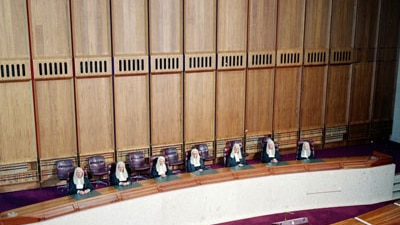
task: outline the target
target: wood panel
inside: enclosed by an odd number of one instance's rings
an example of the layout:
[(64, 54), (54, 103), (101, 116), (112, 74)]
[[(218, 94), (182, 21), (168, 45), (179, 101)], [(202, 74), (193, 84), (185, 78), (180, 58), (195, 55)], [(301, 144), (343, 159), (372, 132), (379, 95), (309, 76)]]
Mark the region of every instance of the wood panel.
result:
[(333, 1), (332, 8), (332, 17), (331, 30), (330, 45), (331, 49), (330, 56), (330, 63), (333, 64), (351, 63), (353, 61), (354, 55), (353, 49), (354, 45), (355, 22), (356, 4), (356, 0), (339, 0)]
[(119, 75), (146, 74), (149, 72), (149, 68), (148, 49), (149, 45), (148, 40), (148, 5), (146, 0), (133, 0), (135, 1), (124, 0), (120, 1), (114, 0), (112, 2), (112, 26), (114, 65), (114, 74)]
[(301, 69), (296, 67), (292, 67), (290, 68), (277, 68), (276, 73), (275, 79), (275, 83), (274, 106), (274, 115), (273, 128), (275, 132), (291, 131), (298, 130), (299, 126), (299, 114), (300, 92), (300, 77)]
[(27, 80), (31, 78), (30, 61), (30, 53), (28, 37), (28, 22), (26, 14), (27, 7), (26, 5), (26, 1), (22, 0), (6, 0), (0, 2), (0, 26), (2, 30), (0, 37), (0, 82), (16, 81), (21, 80)]
[(80, 155), (85, 155), (108, 152), (114, 152), (114, 133), (113, 110), (113, 103), (111, 89), (112, 91), (112, 77), (104, 77), (102, 78), (82, 78), (76, 80), (76, 102), (77, 112), (78, 134), (78, 147)]
[(2, 192), (7, 191), (31, 188), (37, 188), (39, 177), (37, 159), (37, 152), (33, 94), (31, 78), (31, 71), (27, 9), (27, 1), (21, 0), (5, 0), (0, 2), (0, 97), (0, 128), (1, 132), (0, 137), (0, 188)]
[(182, 143), (183, 139), (183, 118), (182, 111), (183, 113), (182, 102), (183, 97), (182, 94), (182, 73), (174, 74), (151, 75), (150, 79), (151, 113), (151, 141), (153, 146)]
[(358, 1), (357, 6), (356, 19), (355, 42), (354, 44), (356, 49), (359, 51), (358, 60), (356, 61), (373, 61), (377, 45), (377, 36), (379, 17), (378, 19), (379, 13), (380, 1), (372, 0), (366, 0), (362, 1)]
[[(185, 143), (192, 143), (215, 140), (215, 90), (216, 46), (216, 0), (209, 0), (203, 1), (189, 0), (184, 3), (184, 28), (185, 32), (184, 39), (185, 63), (184, 96), (184, 133)], [(184, 147), (191, 147), (191, 145), (187, 145)]]
[(183, 26), (182, 19), (182, 0), (150, 0), (149, 12), (150, 18), (150, 54), (161, 54), (165, 53), (172, 54), (182, 53), (182, 30)]
[(235, 137), (242, 137), (244, 133), (245, 100), (245, 71), (241, 70), (235, 71), (219, 71), (217, 75), (216, 110), (216, 138), (221, 139)]
[(398, 39), (399, 35), (400, 35), (398, 31), (400, 26), (400, 14), (398, 13), (400, 10), (400, 1), (394, 0), (381, 0), (381, 9), (379, 27), (379, 33), (378, 48), (392, 48), (399, 47)]
[(196, 142), (208, 140), (214, 140), (215, 120), (215, 72), (199, 72), (197, 73), (188, 73), (185, 75), (184, 86), (184, 132), (185, 142)]
[(249, 8), (248, 39), (248, 52), (255, 52), (275, 50), (276, 38), (277, 4), (277, 0), (249, 0)]
[(32, 44), (32, 54), (34, 59), (46, 57), (58, 58), (63, 57), (71, 57), (71, 52), (72, 48), (71, 43), (70, 20), (70, 9), (68, 0), (55, 1), (49, 0), (34, 0), (29, 2), (30, 15)]
[(301, 129), (321, 128), (324, 126), (325, 118), (326, 93), (327, 81), (327, 76), (328, 66), (316, 66), (314, 67), (304, 67), (302, 75), (301, 97), (300, 116), (300, 125)]
[(329, 48), (329, 44), (330, 20), (332, 4), (331, 0), (307, 0), (306, 5), (306, 11), (304, 39), (304, 49), (324, 49)]
[(146, 0), (136, 0), (132, 1), (128, 0), (112, 0), (112, 25), (114, 65), (114, 71), (115, 75), (114, 80), (115, 118), (115, 129), (116, 147), (118, 158), (126, 157), (129, 150), (136, 149), (146, 150), (150, 148), (150, 126), (149, 91), (149, 83), (148, 68), (149, 64), (148, 57), (148, 5)]
[(295, 49), (302, 48), (303, 44), (304, 21), (305, 5), (305, 0), (296, 1), (286, 0), (279, 0), (278, 10), (277, 45), (277, 49), (280, 50)]
[(32, 86), (31, 82), (13, 82), (11, 83), (0, 83), (0, 127), (2, 131), (0, 135), (0, 164), (11, 164), (21, 162), (29, 162), (37, 160), (35, 128), (34, 109), (32, 93)]
[(271, 134), (272, 132), (273, 113), (274, 105), (273, 101), (274, 95), (274, 69), (259, 69), (255, 70), (247, 70), (246, 91), (246, 117), (245, 119), (246, 123), (245, 128), (248, 132), (247, 135), (267, 134)]
[(349, 105), (350, 86), (351, 72), (351, 65), (342, 65), (340, 66), (331, 66), (329, 69), (327, 90), (326, 113), (326, 118), (325, 122), (326, 126), (331, 126), (344, 125), (348, 123)]
[(185, 53), (206, 53), (208, 52), (215, 53), (216, 47), (216, 0), (205, 0), (201, 1), (193, 0), (186, 0), (184, 6), (184, 23), (185, 33), (184, 38)]
[(331, 12), (332, 4), (330, 0), (308, 0), (306, 3), (306, 8), (304, 40), (304, 49), (305, 53), (304, 64), (307, 65), (316, 65), (327, 64), (329, 57), (329, 37), (331, 17)]
[(37, 103), (36, 107), (38, 120), (38, 133), (39, 139), (40, 159), (49, 159), (76, 156), (77, 152), (76, 139), (75, 114), (74, 93), (73, 81), (70, 79), (59, 79), (61, 80), (41, 81), (35, 82), (36, 95)]
[(351, 90), (350, 111), (350, 116), (349, 120), (350, 124), (370, 122), (371, 116), (371, 109), (372, 95), (373, 91), (372, 88), (372, 84), (374, 76), (374, 63), (358, 63), (353, 65), (353, 73)]
[(116, 151), (137, 148), (149, 148), (150, 146), (149, 113), (149, 103), (148, 76), (124, 76), (120, 77), (115, 77), (114, 82), (115, 104), (115, 119), (116, 141)]
[(388, 120), (392, 120), (393, 116), (394, 98), (395, 89), (396, 81), (395, 83), (396, 71), (396, 62), (389, 61), (391, 62), (377, 62), (377, 72), (375, 80), (374, 96), (373, 111), (373, 121)]
[(69, 1), (34, 0), (29, 2), (29, 11), (31, 27), (32, 47), (32, 55), (34, 63), (36, 111), (38, 128), (39, 155), (41, 160), (46, 160), (65, 157), (74, 157), (77, 153), (76, 138), (75, 115), (74, 90), (72, 76), (72, 55), (70, 13)]
[(71, 0), (71, 7), (72, 25), (75, 62), (75, 75), (77, 119), (78, 133), (78, 150), (81, 156), (109, 152), (114, 152), (114, 129), (112, 88), (111, 47), (110, 2), (106, 0), (83, 1), (75, 0)]
[(301, 65), (303, 61), (303, 46), (304, 28), (305, 6), (305, 0), (294, 1), (286, 0), (280, 0), (278, 6), (278, 14), (277, 37), (277, 66), (286, 66)]
[(218, 23), (217, 28), (218, 32), (217, 37), (217, 42), (218, 52), (246, 51), (247, 33), (247, 12), (248, 0), (219, 0), (218, 3), (218, 19), (217, 17)]
[(353, 42), (354, 36), (356, 0), (336, 0), (332, 2), (332, 14), (331, 37), (331, 48), (335, 49), (338, 48), (349, 48), (353, 47)]
[(113, 50), (115, 56), (132, 55), (148, 55), (148, 9), (146, 0), (112, 0), (112, 16)]
[(27, 10), (26, 1), (24, 0), (4, 0), (0, 2), (0, 26), (2, 29), (0, 41), (0, 59), (24, 58), (28, 58), (29, 56), (28, 28), (26, 10)]
[(260, 68), (271, 67), (275, 66), (276, 50), (275, 52), (276, 40), (276, 32), (277, 10), (277, 0), (249, 0), (249, 6), (248, 39), (248, 68)]
[(103, 56), (111, 56), (111, 48), (110, 17), (110, 6), (108, 0), (93, 0), (91, 1), (71, 0), (72, 17), (72, 21), (74, 52), (75, 57), (96, 56), (98, 57)]

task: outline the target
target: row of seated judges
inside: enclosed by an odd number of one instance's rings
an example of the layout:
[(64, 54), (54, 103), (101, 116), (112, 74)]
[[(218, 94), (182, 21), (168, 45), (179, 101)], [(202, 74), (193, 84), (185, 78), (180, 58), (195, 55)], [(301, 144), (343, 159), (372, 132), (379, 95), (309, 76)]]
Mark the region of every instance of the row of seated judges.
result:
[[(243, 150), (241, 141), (231, 141), (225, 149), (225, 153), (224, 164), (226, 167), (239, 166), (246, 165), (247, 164), (245, 160), (245, 154)], [(260, 142), (260, 147), (261, 151), (260, 156), (261, 163), (276, 163), (282, 160), (279, 151), (279, 144), (274, 142), (271, 137), (263, 137)], [(296, 154), (296, 160), (307, 160), (315, 158), (315, 154), (314, 145), (313, 141), (300, 140), (298, 142)]]
[[(133, 176), (138, 179), (143, 178), (148, 178), (137, 173), (141, 169), (148, 169), (150, 172), (150, 178), (164, 177), (173, 174), (170, 165), (180, 165), (169, 162), (170, 157), (167, 150), (164, 155), (159, 155), (151, 156), (147, 165), (145, 161), (144, 153), (139, 154), (142, 159), (140, 164), (133, 164), (131, 157), (134, 155), (130, 155), (130, 161), (128, 168), (124, 162), (120, 161), (116, 163), (111, 163), (107, 168), (105, 165), (105, 160), (100, 157), (96, 162), (100, 161), (107, 173), (109, 181), (106, 185), (117, 186), (124, 186), (132, 184), (132, 178), (130, 174), (134, 172), (137, 175)], [(89, 159), (89, 172), (79, 167), (69, 166), (69, 173), (67, 181), (67, 186), (68, 194), (79, 194), (83, 195), (88, 193), (94, 189), (88, 177), (88, 174), (97, 175), (90, 170), (97, 170), (98, 164), (92, 162), (94, 159)], [(224, 151), (224, 166), (231, 167), (247, 165), (246, 158), (246, 154), (243, 150), (242, 141), (230, 141)], [(260, 144), (261, 154), (260, 153), (261, 163), (277, 163), (282, 160), (279, 151), (279, 144), (274, 142), (270, 137), (266, 137), (261, 140)], [(205, 165), (205, 158), (202, 151), (199, 151), (199, 146), (203, 147), (207, 145), (195, 145), (186, 155), (186, 163), (185, 168), (186, 172), (202, 171), (208, 169)], [(306, 160), (315, 158), (314, 145), (312, 141), (306, 141), (302, 140), (298, 142), (296, 157), (297, 160)], [(97, 168), (91, 168), (94, 164)]]

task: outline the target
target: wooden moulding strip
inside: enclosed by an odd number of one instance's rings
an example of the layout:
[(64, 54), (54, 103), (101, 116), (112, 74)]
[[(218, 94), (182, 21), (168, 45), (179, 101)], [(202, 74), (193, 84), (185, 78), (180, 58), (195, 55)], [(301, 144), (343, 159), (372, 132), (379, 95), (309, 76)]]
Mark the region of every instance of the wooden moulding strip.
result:
[(398, 224), (400, 221), (400, 208), (394, 204), (390, 204), (370, 212), (368, 212), (357, 217), (371, 224)]
[(305, 172), (307, 171), (304, 165), (291, 165), (289, 166), (281, 166), (271, 167), (271, 174), (285, 174), (294, 173)]
[(371, 162), (370, 162), (372, 167), (379, 166), (383, 165), (390, 164), (394, 161), (393, 160), (392, 158), (384, 158), (386, 159), (371, 160)]
[(234, 177), (237, 179), (242, 179), (258, 177), (267, 176), (271, 174), (270, 169), (266, 167), (264, 168), (255, 169), (251, 170), (247, 170), (235, 171), (234, 173)]
[(208, 184), (222, 182), (234, 180), (235, 178), (233, 173), (223, 173), (221, 174), (214, 174), (211, 176), (200, 176), (198, 179), (199, 184), (204, 185), (204, 184)]
[(370, 161), (371, 166), (377, 166), (389, 164), (393, 163), (393, 157), (389, 155), (384, 154), (380, 152), (374, 151), (373, 154), (373, 156), (371, 156)]
[(154, 185), (149, 186), (136, 188), (132, 191), (133, 190), (129, 190), (121, 192), (120, 191), (120, 196), (121, 200), (126, 200), (139, 197), (145, 196), (157, 193), (159, 192), (158, 187)]
[(349, 169), (362, 168), (366, 168), (371, 167), (370, 163), (368, 161), (366, 162), (342, 162), (341, 164), (343, 169)]
[(3, 219), (2, 220), (0, 223), (0, 225), (6, 225), (23, 224), (29, 224), (31, 223), (40, 222), (40, 218), (31, 217), (25, 216), (19, 216), (15, 217), (11, 217)]
[(35, 217), (47, 219), (53, 218), (59, 216), (60, 216), (71, 213), (75, 211), (73, 204), (68, 204), (66, 205), (62, 205), (58, 207), (55, 207), (53, 208), (40, 211), (34, 214)]
[(95, 207), (111, 203), (116, 202), (118, 201), (118, 197), (117, 194), (109, 194), (107, 195), (102, 195), (87, 199), (78, 201), (76, 204), (77, 206), (80, 210)]
[(179, 189), (190, 187), (192, 187), (198, 185), (195, 178), (187, 178), (183, 180), (169, 181), (171, 182), (162, 183), (158, 185), (160, 191), (164, 191), (162, 192)]
[(340, 163), (333, 162), (331, 163), (315, 163), (307, 164), (306, 166), (307, 170), (311, 172), (316, 171), (333, 170), (341, 169), (342, 168)]

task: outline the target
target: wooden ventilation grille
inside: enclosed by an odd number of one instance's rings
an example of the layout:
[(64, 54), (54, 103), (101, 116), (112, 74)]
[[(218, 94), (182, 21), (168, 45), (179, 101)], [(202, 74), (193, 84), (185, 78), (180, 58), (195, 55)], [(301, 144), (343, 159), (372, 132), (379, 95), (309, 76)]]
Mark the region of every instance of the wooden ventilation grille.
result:
[(215, 55), (211, 54), (206, 54), (208, 55), (185, 55), (185, 71), (198, 71), (211, 70), (215, 69)]
[(10, 63), (5, 62), (1, 62), (0, 65), (0, 81), (24, 79), (30, 78), (30, 72), (29, 63), (25, 62), (8, 62)]
[(336, 126), (334, 127), (326, 127), (325, 134), (325, 143), (339, 142), (344, 141), (345, 135), (347, 132), (347, 126)]
[(313, 140), (315, 144), (321, 144), (322, 142), (323, 132), (323, 128), (316, 128), (314, 129), (306, 129), (300, 130), (300, 139), (303, 140)]
[(258, 135), (250, 136), (246, 136), (246, 153), (256, 153), (262, 151), (260, 144), (261, 144), (261, 139), (267, 136), (271, 136), (271, 134), (266, 134), (264, 135)]
[(227, 54), (223, 53), (225, 54), (219, 54), (218, 56), (219, 64), (218, 69), (222, 70), (227, 69), (241, 69), (246, 67), (246, 59), (247, 61), (246, 55), (245, 53), (231, 54), (233, 53)]
[(261, 53), (249, 53), (249, 58), (248, 67), (251, 68), (256, 68), (271, 67), (275, 66), (275, 53), (273, 52), (265, 52)]
[(301, 50), (293, 50), (289, 51), (278, 51), (277, 67), (278, 66), (298, 66), (302, 64), (302, 54)]
[(66, 74), (68, 73), (68, 69), (67, 64), (66, 62), (62, 63), (62, 62), (57, 63), (53, 62), (54, 63), (39, 63), (39, 74), (40, 76), (53, 75), (61, 75)]
[(107, 62), (105, 61), (87, 61), (83, 62), (80, 62), (80, 72), (81, 74), (98, 73), (106, 72), (108, 68), (107, 67)]
[(315, 50), (313, 51), (306, 51), (305, 54), (304, 64), (307, 65), (323, 65), (328, 63), (328, 51), (326, 50)]
[(111, 59), (109, 58), (95, 58), (93, 59), (75, 59), (75, 72), (77, 76), (92, 76), (107, 75), (111, 75)]
[(114, 67), (115, 73), (116, 75), (129, 74), (147, 74), (148, 72), (148, 56), (144, 56), (140, 57), (116, 57), (114, 60)]
[(18, 163), (6, 165), (0, 165), (0, 174), (2, 174), (2, 176), (0, 176), (0, 186), (5, 185), (16, 184), (21, 183), (34, 182), (39, 180), (38, 178), (37, 163), (35, 162), (27, 162), (25, 163)]
[(330, 60), (331, 64), (332, 64), (351, 63), (352, 61), (353, 54), (352, 53), (352, 49), (339, 49), (337, 50), (332, 50)]
[(275, 142), (279, 143), (280, 150), (281, 149), (290, 148), (298, 146), (297, 145), (298, 135), (298, 131), (289, 131), (285, 132), (278, 132), (273, 134)]
[(182, 71), (182, 66), (183, 68), (182, 61), (182, 57), (181, 55), (177, 55), (175, 56), (152, 56), (151, 59), (151, 72), (155, 73), (168, 72), (175, 72)]
[(71, 59), (67, 60), (60, 59), (62, 60), (44, 61), (40, 60), (34, 61), (34, 69), (35, 79), (57, 78), (70, 77), (72, 77), (72, 70)]
[(348, 138), (350, 141), (355, 140), (362, 140), (369, 139), (370, 124), (368, 123), (364, 123), (362, 124), (358, 124), (350, 125), (349, 128), (349, 133)]

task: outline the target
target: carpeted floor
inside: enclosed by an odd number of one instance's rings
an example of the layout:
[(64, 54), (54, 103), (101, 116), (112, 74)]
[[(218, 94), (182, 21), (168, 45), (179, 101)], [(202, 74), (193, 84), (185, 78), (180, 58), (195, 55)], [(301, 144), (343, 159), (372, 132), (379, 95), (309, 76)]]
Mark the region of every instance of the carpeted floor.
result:
[[(306, 217), (309, 219), (309, 224), (318, 225), (330, 224), (356, 216), (391, 203), (391, 202), (378, 203), (373, 205), (343, 207), (309, 210), (295, 212), (274, 214), (275, 215), (268, 215), (236, 221), (227, 222), (219, 225), (237, 225), (244, 224), (248, 225), (269, 224), (287, 219)], [(390, 155), (393, 157), (393, 161), (396, 165), (396, 173), (400, 173), (400, 144), (392, 142), (387, 142), (383, 143), (378, 143), (345, 147), (341, 148), (320, 150), (316, 152), (316, 158), (324, 158), (348, 156), (355, 156), (370, 155), (372, 151), (377, 150)], [(20, 191), (4, 193), (0, 193), (0, 212), (56, 198), (61, 197), (66, 195), (65, 191), (63, 192), (54, 187), (48, 187), (46, 188)], [(294, 160), (294, 154), (290, 154), (288, 155), (283, 155), (282, 160)], [(248, 164), (259, 163), (257, 160), (248, 160)], [(221, 166), (215, 164), (212, 168), (217, 168)]]
[(369, 205), (354, 206), (342, 207), (338, 207), (328, 208), (309, 210), (299, 211), (287, 213), (282, 213), (257, 217), (222, 223), (217, 225), (269, 225), (276, 222), (298, 218), (307, 217), (310, 225), (327, 225), (351, 218), (365, 213), (371, 211), (389, 204), (393, 203), (395, 201), (390, 201)]

